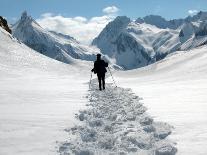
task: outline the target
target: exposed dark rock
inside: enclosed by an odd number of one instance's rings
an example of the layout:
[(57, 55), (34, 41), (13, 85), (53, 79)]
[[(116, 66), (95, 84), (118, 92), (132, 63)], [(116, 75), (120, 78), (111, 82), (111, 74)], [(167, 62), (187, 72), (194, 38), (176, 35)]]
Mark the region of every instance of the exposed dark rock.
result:
[(12, 32), (7, 23), (7, 20), (2, 17), (1, 15), (0, 18), (0, 26), (4, 29), (11, 34)]

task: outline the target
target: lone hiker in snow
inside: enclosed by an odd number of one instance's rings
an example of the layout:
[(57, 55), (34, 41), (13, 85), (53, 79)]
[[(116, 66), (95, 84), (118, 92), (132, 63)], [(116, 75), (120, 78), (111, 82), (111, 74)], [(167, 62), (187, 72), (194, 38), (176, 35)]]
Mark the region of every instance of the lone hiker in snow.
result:
[(101, 54), (97, 54), (97, 59), (94, 63), (94, 67), (91, 71), (95, 73), (93, 74), (97, 74), (99, 85), (99, 90), (102, 90), (101, 84), (101, 82), (104, 90), (105, 88), (105, 73), (107, 72), (106, 67), (108, 67), (108, 63), (107, 63), (103, 60), (101, 58)]

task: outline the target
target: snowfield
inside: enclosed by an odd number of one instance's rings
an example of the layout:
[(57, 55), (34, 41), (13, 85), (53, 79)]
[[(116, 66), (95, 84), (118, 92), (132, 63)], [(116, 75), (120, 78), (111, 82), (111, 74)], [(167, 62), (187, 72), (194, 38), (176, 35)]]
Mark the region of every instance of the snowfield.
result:
[(5, 155), (39, 155), (68, 154), (72, 153), (81, 154), (118, 154), (137, 154), (174, 155), (177, 149), (179, 155), (188, 155), (192, 154), (201, 155), (207, 155), (205, 147), (207, 143), (207, 119), (206, 115), (207, 111), (207, 99), (206, 95), (207, 91), (207, 45), (190, 51), (179, 51), (152, 65), (139, 69), (127, 71), (114, 71), (114, 76), (118, 86), (117, 88), (110, 84), (111, 80), (110, 75), (107, 75), (107, 87), (105, 91), (100, 92), (96, 90), (96, 78), (92, 83), (92, 90), (89, 91), (88, 86), (90, 75), (90, 71), (93, 65), (92, 62), (88, 62), (71, 58), (71, 64), (65, 64), (49, 58), (29, 48), (12, 37), (7, 32), (0, 28), (0, 129), (0, 154)]
[(84, 107), (87, 102), (86, 95), (89, 86), (83, 83), (88, 82), (89, 78), (87, 66), (90, 66), (85, 62), (79, 63), (76, 61), (73, 62), (73, 66), (64, 64), (49, 58), (32, 50), (23, 44), (19, 43), (6, 32), (0, 28), (0, 100), (0, 155), (12, 155), (16, 154), (21, 155), (36, 155), (57, 154), (57, 150), (58, 150), (56, 141), (62, 141), (66, 140), (66, 134), (63, 130), (73, 125), (74, 119), (74, 114), (83, 107)]
[(201, 155), (206, 155), (207, 151), (205, 147), (207, 143), (207, 95), (207, 46), (188, 51), (179, 51), (161, 61), (147, 67), (125, 72), (117, 72), (115, 77), (118, 82), (118, 85), (123, 87), (130, 88), (138, 95), (143, 98), (143, 103), (148, 109), (148, 113), (153, 116), (155, 121), (157, 120), (167, 122), (175, 128), (169, 138), (177, 143), (178, 155), (188, 155), (192, 154)]

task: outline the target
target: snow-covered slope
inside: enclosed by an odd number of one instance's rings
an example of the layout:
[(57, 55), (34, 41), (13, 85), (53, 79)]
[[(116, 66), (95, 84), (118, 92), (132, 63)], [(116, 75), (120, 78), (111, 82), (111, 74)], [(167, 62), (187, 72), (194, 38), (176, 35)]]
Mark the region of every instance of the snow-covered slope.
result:
[[(96, 89), (96, 78), (93, 82), (93, 91), (88, 91), (88, 86), (90, 70), (93, 65), (87, 61), (73, 59), (73, 64), (65, 64), (45, 56), (35, 51), (23, 44), (19, 42), (4, 30), (0, 28), (0, 102), (0, 154), (5, 155), (23, 155), (27, 154), (32, 155), (45, 155), (66, 154), (70, 153), (75, 154), (99, 153), (109, 154), (118, 152), (128, 154), (152, 154), (156, 153), (158, 155), (165, 153), (175, 154), (177, 150), (172, 142), (166, 138), (171, 132), (171, 126), (166, 123), (156, 122), (144, 111), (148, 110), (139, 102), (140, 98), (134, 95), (127, 89), (117, 88), (117, 90), (107, 84), (107, 89), (104, 93)], [(75, 113), (84, 108), (88, 110), (83, 110), (80, 114), (80, 120), (86, 120), (86, 115), (88, 119), (83, 126), (72, 126), (80, 124), (75, 118)], [(76, 134), (68, 135), (69, 127)], [(91, 110), (85, 107), (86, 104), (92, 106)], [(85, 97), (89, 92), (91, 99)], [(78, 138), (73, 141), (73, 137)], [(71, 139), (71, 143), (66, 142)], [(101, 121), (103, 126), (100, 127)], [(92, 111), (94, 112), (91, 116)]]
[[(47, 154), (54, 155), (58, 153), (66, 154), (76, 150), (76, 154), (96, 152), (113, 153), (118, 150), (120, 154), (136, 154), (147, 155), (155, 153), (159, 155), (167, 154), (174, 155), (177, 150), (169, 143), (170, 139), (178, 143), (177, 146), (179, 155), (187, 155), (191, 154), (202, 155), (207, 154), (205, 147), (207, 142), (206, 127), (206, 119), (207, 67), (207, 47), (203, 46), (193, 50), (187, 51), (179, 51), (172, 54), (160, 61), (146, 67), (134, 70), (119, 72), (113, 74), (118, 86), (123, 86), (128, 88), (132, 88), (133, 92), (128, 89), (116, 88), (107, 85), (106, 92), (100, 92), (96, 90), (97, 86), (94, 84), (92, 90), (88, 92), (88, 87), (87, 83), (90, 78), (90, 68), (93, 66), (91, 62), (70, 58), (74, 65), (68, 65), (49, 58), (31, 49), (14, 38), (6, 31), (0, 28), (0, 125), (0, 154), (7, 155), (23, 155), (28, 154), (33, 155), (43, 155)], [(172, 37), (174, 33), (180, 34), (176, 31), (166, 32), (148, 24), (133, 25), (133, 27), (138, 26), (145, 30), (146, 34), (152, 32), (160, 34), (165, 33)], [(156, 120), (168, 122), (175, 127), (169, 139), (167, 137), (171, 131), (167, 129), (168, 125), (160, 123), (156, 124)], [(146, 115), (144, 105), (149, 109), (149, 114), (154, 116), (154, 120), (148, 115)], [(136, 29), (132, 29), (130, 32), (137, 41), (136, 35), (139, 31), (131, 32)], [(75, 112), (78, 119), (83, 121), (78, 123), (74, 118)], [(142, 102), (146, 104), (142, 105), (138, 96), (143, 97)], [(151, 41), (150, 37), (143, 42)], [(78, 114), (78, 109), (86, 109), (79, 112)], [(108, 77), (107, 83), (112, 78)], [(88, 99), (84, 98), (88, 94)], [(60, 147), (58, 142), (62, 142)], [(83, 105), (88, 104), (87, 108)], [(97, 81), (95, 78), (93, 82)]]
[(72, 58), (86, 60), (94, 60), (96, 55), (99, 51), (98, 49), (86, 46), (81, 44), (73, 38), (69, 36), (64, 35), (53, 32), (49, 32), (41, 27), (31, 16), (28, 16), (26, 12), (24, 12), (21, 17), (21, 18), (12, 28), (13, 32), (13, 36), (17, 37), (16, 38), (24, 43), (33, 49), (45, 55), (60, 61), (67, 63), (71, 63), (72, 59)]
[(186, 50), (190, 49), (206, 44), (207, 39), (206, 26), (207, 12), (199, 12), (197, 15), (183, 19), (168, 21), (161, 17), (152, 15), (144, 18), (143, 19), (139, 18), (135, 21), (132, 21), (128, 18), (124, 16), (118, 17), (113, 21), (108, 24), (99, 35), (98, 37), (93, 40), (92, 45), (96, 45), (100, 49), (102, 53), (106, 54), (110, 57), (113, 58), (117, 65), (119, 65), (126, 69), (133, 69), (145, 66), (159, 60), (164, 58), (167, 55), (178, 50)]
[(168, 122), (176, 128), (170, 137), (170, 138), (177, 142), (178, 155), (191, 155), (189, 154), (203, 155), (207, 154), (206, 148), (207, 140), (207, 136), (206, 132), (207, 128), (207, 95), (207, 45), (195, 49), (187, 51), (178, 51), (168, 56), (164, 59), (146, 67), (134, 70), (114, 73), (117, 85), (126, 87), (126, 88), (130, 87), (136, 94), (141, 96), (149, 109), (149, 113), (154, 116), (155, 121), (160, 120)]
[(68, 65), (47, 57), (33, 50), (25, 45), (20, 43), (7, 32), (0, 27), (0, 125), (0, 155), (44, 155), (48, 154), (53, 155), (57, 155), (57, 145), (56, 141), (62, 141), (66, 140), (67, 135), (64, 131), (65, 128), (72, 126), (74, 121), (74, 113), (87, 103), (87, 100), (82, 96), (85, 96), (89, 85), (83, 85), (89, 80), (90, 68), (91, 63), (85, 61), (73, 60), (73, 65)]
[(199, 23), (199, 26), (192, 26), (192, 24), (187, 24), (190, 26), (186, 26), (186, 25), (181, 29), (181, 33), (184, 32), (182, 37), (180, 37), (181, 42), (182, 41), (184, 40), (184, 42), (181, 46), (180, 49), (182, 50), (186, 50), (190, 49), (207, 44), (207, 22), (205, 21)]

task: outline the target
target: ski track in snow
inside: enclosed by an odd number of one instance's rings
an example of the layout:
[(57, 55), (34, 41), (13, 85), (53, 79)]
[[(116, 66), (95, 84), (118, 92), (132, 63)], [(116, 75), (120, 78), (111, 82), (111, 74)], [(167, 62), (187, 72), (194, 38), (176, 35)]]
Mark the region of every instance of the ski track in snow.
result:
[(123, 155), (127, 154), (154, 155), (172, 155), (176, 154), (177, 150), (174, 143), (167, 138), (168, 135), (171, 134), (172, 126), (166, 123), (160, 122), (154, 122), (152, 118), (146, 113), (146, 107), (144, 107), (142, 103), (140, 103), (141, 98), (132, 93), (131, 89), (125, 89), (119, 87), (115, 88), (108, 84), (106, 90), (102, 91), (97, 90), (98, 86), (93, 83), (90, 91), (87, 97), (89, 101), (85, 110), (81, 110), (75, 117), (79, 120), (78, 124), (71, 128), (65, 130), (69, 135), (68, 141), (63, 142), (59, 142), (59, 153), (62, 155), (67, 155), (71, 154), (80, 155), (96, 155), (119, 154)]

